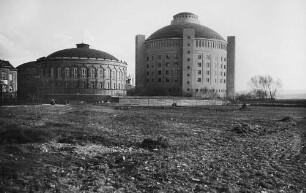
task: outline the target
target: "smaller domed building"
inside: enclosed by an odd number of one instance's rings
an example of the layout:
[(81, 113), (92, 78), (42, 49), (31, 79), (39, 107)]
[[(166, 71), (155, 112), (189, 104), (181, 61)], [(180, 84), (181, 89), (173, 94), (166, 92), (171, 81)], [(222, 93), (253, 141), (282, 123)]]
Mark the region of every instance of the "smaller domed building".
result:
[(101, 99), (105, 96), (113, 96), (124, 95), (126, 94), (125, 83), (127, 68), (127, 63), (118, 59), (112, 55), (102, 51), (89, 48), (88, 44), (81, 43), (75, 48), (64, 49), (55, 52), (46, 57), (38, 59), (37, 61), (23, 64), (17, 67), (20, 73), (19, 80), (19, 94), (20, 99), (41, 98), (44, 100), (49, 100), (54, 97), (58, 100), (77, 100), (96, 101)]

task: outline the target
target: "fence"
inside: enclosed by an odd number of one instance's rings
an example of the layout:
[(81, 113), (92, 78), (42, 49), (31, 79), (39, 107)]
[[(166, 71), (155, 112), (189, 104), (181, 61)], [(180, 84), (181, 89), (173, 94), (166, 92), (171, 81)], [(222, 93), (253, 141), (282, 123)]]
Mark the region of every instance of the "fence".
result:
[(123, 105), (140, 106), (201, 106), (218, 105), (222, 105), (225, 103), (221, 100), (212, 100), (192, 99), (185, 99), (173, 98), (175, 99), (167, 98), (168, 99), (160, 98), (119, 98), (119, 105)]

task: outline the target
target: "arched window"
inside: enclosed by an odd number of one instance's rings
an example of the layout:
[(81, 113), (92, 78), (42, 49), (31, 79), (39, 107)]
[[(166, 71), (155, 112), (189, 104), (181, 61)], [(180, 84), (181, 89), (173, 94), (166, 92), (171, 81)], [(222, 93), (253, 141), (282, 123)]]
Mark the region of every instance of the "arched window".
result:
[(69, 78), (69, 68), (65, 68), (65, 78)]
[(57, 77), (60, 78), (61, 78), (61, 68), (58, 68), (57, 71)]
[(91, 78), (95, 78), (95, 69), (93, 67), (91, 70)]
[(54, 70), (55, 69), (51, 68), (50, 73), (51, 78), (54, 78)]
[(82, 78), (86, 78), (87, 76), (87, 72), (86, 68), (82, 68)]
[(100, 78), (103, 78), (103, 69), (98, 70), (100, 71)]
[(76, 78), (77, 78), (78, 71), (77, 68), (74, 68), (73, 73), (73, 77)]

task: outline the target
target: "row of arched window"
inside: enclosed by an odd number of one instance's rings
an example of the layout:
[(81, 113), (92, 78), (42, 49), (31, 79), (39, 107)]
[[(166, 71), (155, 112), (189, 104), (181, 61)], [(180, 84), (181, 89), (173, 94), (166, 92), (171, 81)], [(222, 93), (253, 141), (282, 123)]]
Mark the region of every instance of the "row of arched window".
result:
[[(108, 69), (110, 68), (105, 69), (101, 69), (89, 68), (90, 69), (84, 68), (63, 68), (57, 67), (59, 68), (51, 68), (50, 71), (50, 77), (53, 78), (82, 78), (101, 79), (124, 80), (125, 78), (125, 71), (121, 69), (118, 70), (114, 69)], [(47, 75), (48, 73), (48, 69), (43, 69), (43, 75)]]
[[(49, 84), (51, 88), (57, 87), (58, 88), (64, 87), (65, 88), (71, 88), (80, 89), (78, 88), (85, 89), (103, 89), (120, 90), (124, 90), (125, 89), (125, 85), (124, 83), (116, 82), (110, 82), (106, 81), (104, 82), (57, 82), (50, 82)], [(47, 86), (46, 84), (45, 86)]]

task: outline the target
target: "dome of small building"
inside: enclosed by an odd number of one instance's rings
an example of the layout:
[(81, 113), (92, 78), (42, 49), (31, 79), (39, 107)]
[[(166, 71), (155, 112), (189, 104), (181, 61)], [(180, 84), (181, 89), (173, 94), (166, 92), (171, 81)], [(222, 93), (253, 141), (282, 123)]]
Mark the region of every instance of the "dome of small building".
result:
[(47, 58), (89, 58), (107, 59), (112, 60), (118, 60), (117, 58), (110, 54), (99, 50), (94, 49), (90, 49), (88, 44), (80, 43), (82, 44), (76, 44), (77, 46), (77, 48), (72, 48), (60, 50), (53, 53), (48, 56)]
[(200, 21), (198, 20), (198, 16), (192, 13), (187, 12), (183, 12), (173, 16), (173, 20), (171, 21), (171, 25), (166, 26), (158, 30), (146, 39), (146, 41), (157, 39), (174, 38), (182, 38), (183, 36), (183, 29), (187, 28), (191, 28), (195, 30), (195, 38), (217, 39), (225, 41), (223, 37), (213, 30), (205, 26), (201, 25), (200, 26)]

